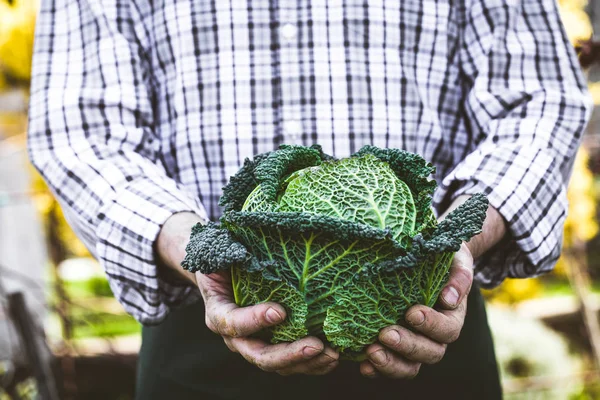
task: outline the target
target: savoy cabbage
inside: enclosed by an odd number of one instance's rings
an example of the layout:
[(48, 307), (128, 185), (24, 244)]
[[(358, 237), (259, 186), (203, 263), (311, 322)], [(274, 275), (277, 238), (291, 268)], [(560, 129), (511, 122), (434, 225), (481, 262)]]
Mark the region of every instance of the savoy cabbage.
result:
[(418, 155), (400, 150), (366, 146), (349, 158), (337, 160), (323, 153), (319, 146), (306, 147), (282, 145), (279, 150), (259, 155), (245, 163), (224, 189), (220, 204), (225, 208), (220, 225), (213, 223), (194, 226), (183, 265), (186, 270), (210, 273), (225, 269), (231, 270), (234, 297), (237, 304), (243, 306), (272, 301), (282, 304), (288, 312), (286, 322), (272, 328), (270, 333), (272, 342), (293, 341), (310, 334), (319, 336), (348, 357), (354, 358), (368, 345), (374, 342), (381, 328), (402, 321), (405, 311), (414, 304), (433, 306), (448, 277), (453, 256), (463, 242), (480, 232), (488, 205), (485, 195), (475, 195), (438, 224), (431, 207), (431, 198), (437, 184), (428, 178), (435, 168)]

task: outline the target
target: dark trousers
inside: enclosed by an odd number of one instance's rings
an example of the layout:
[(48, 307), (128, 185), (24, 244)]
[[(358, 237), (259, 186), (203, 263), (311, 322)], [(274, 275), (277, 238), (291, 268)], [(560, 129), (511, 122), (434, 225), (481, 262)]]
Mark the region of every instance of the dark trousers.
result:
[(468, 297), (468, 312), (460, 338), (454, 343), (449, 345), (444, 359), (436, 365), (424, 365), (416, 378), (412, 380), (368, 379), (361, 376), (357, 363), (343, 362), (331, 373), (325, 376), (293, 376), (283, 377), (273, 373), (266, 373), (245, 361), (240, 355), (230, 352), (221, 338), (208, 330), (204, 323), (204, 310), (202, 302), (173, 311), (160, 326), (143, 328), (143, 341), (140, 354), (136, 398), (140, 400), (169, 399), (181, 400), (196, 399), (274, 399), (329, 400), (338, 398), (367, 400), (378, 399), (466, 399), (489, 400), (502, 399), (501, 390), (491, 335), (489, 330), (483, 301), (479, 291), (475, 286)]

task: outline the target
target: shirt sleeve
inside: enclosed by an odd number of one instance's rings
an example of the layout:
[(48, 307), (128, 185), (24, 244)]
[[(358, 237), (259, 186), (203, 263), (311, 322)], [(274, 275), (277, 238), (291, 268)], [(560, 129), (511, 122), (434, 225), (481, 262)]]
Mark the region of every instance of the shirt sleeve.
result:
[(61, 203), (68, 221), (106, 271), (112, 290), (127, 311), (143, 324), (157, 324), (165, 318), (171, 308), (198, 295), (195, 288), (166, 281), (159, 278), (153, 245), (163, 223), (175, 212), (190, 211), (207, 218), (202, 204), (167, 175), (160, 157), (160, 139), (155, 132), (152, 100), (152, 76), (146, 67), (147, 58), (140, 37), (134, 29), (142, 29), (129, 2), (118, 0), (109, 1), (53, 0), (43, 2), (37, 23), (32, 78), (28, 140), (30, 158)]
[(441, 191), (455, 196), (483, 192), (508, 223), (509, 233), (504, 241), (477, 262), (475, 278), (485, 287), (497, 286), (506, 277), (532, 277), (551, 270), (560, 254), (567, 207), (566, 191), (575, 155), (591, 111), (592, 103), (574, 51), (567, 38), (554, 0), (476, 0), (466, 8), (460, 53), (462, 73), (467, 90), (463, 106), (474, 149), (442, 180)]

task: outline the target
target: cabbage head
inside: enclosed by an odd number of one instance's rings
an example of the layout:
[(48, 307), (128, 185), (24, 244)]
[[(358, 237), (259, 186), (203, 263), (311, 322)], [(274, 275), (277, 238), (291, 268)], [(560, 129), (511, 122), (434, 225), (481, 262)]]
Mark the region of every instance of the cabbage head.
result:
[(272, 300), (283, 305), (288, 315), (285, 321), (268, 332), (271, 342), (293, 341), (308, 335), (317, 335), (348, 358), (358, 358), (366, 346), (376, 341), (378, 333), (384, 327), (402, 322), (406, 309), (415, 304), (433, 306), (448, 277), (453, 256), (463, 242), (480, 232), (488, 205), (485, 195), (475, 195), (438, 224), (430, 205), (436, 182), (429, 179), (435, 168), (418, 155), (397, 149), (382, 149), (367, 145), (349, 158), (337, 160), (323, 153), (318, 145), (310, 147), (282, 145), (278, 150), (256, 156), (254, 160), (246, 160), (243, 166), (224, 188), (220, 204), (225, 209), (220, 224), (196, 225), (193, 229), (186, 257), (182, 264), (185, 269), (209, 274), (221, 270), (231, 270), (235, 302), (242, 307)]

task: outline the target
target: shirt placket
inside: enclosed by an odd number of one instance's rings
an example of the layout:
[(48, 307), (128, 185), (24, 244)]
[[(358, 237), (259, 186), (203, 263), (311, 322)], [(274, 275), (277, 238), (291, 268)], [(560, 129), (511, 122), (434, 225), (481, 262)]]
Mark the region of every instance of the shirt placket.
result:
[(280, 42), (281, 104), (282, 131), (285, 144), (304, 144), (302, 139), (305, 128), (303, 125), (302, 113), (300, 101), (300, 72), (299, 68), (300, 58), (299, 34), (298, 25), (301, 22), (298, 14), (298, 2), (280, 2), (281, 7), (279, 11), (280, 21), (278, 34)]

